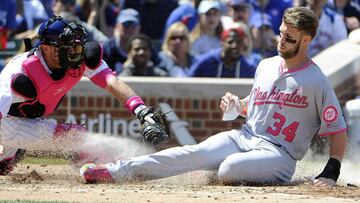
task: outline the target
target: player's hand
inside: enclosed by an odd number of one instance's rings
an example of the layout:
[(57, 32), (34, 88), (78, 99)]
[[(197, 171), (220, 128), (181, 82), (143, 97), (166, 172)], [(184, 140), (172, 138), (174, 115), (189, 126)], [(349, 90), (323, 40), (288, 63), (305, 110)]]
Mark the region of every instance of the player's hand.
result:
[(221, 98), (220, 104), (220, 108), (222, 112), (226, 112), (227, 111), (233, 107), (233, 105), (235, 105), (238, 112), (242, 112), (241, 106), (239, 104), (239, 97), (229, 92), (225, 92), (227, 93), (222, 97)]
[(316, 179), (313, 182), (313, 183), (315, 186), (324, 187), (331, 187), (336, 186), (336, 182), (333, 179), (329, 178), (320, 177)]

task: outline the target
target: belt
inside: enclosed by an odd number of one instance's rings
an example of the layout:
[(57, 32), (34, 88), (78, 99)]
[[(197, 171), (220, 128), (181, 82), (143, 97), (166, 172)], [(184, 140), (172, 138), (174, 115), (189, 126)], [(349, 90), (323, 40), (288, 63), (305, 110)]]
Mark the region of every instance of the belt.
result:
[(288, 151), (283, 145), (276, 143), (266, 140), (267, 141), (273, 145), (281, 149), (287, 153), (292, 159), (296, 160)]

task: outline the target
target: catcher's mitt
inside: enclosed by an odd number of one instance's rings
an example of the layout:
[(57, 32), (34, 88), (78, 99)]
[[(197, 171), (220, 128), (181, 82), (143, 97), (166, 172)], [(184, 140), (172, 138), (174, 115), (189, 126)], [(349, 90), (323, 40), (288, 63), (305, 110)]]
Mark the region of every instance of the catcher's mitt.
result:
[(150, 107), (146, 107), (140, 111), (137, 115), (137, 117), (140, 121), (141, 125), (141, 130), (142, 136), (141, 140), (146, 143), (153, 144), (151, 145), (156, 145), (162, 143), (170, 138), (170, 134), (168, 125), (166, 119), (166, 115), (161, 112), (160, 109), (154, 111), (154, 108)]

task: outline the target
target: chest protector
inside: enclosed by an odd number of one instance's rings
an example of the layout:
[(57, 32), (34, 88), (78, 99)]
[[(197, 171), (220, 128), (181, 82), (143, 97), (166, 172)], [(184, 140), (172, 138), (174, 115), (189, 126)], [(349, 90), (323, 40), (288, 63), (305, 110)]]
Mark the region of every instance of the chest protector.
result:
[[(26, 101), (12, 104), (8, 114), (14, 116), (33, 118), (36, 118), (49, 115), (55, 111), (64, 96), (68, 92), (80, 81), (81, 77), (73, 78), (67, 71), (62, 79), (56, 81), (52, 79), (41, 63), (39, 57), (34, 55), (27, 58), (22, 64), (25, 74), (19, 74), (14, 77), (11, 85), (13, 90), (18, 94), (27, 99)], [(85, 66), (83, 63), (80, 68), (81, 76), (84, 72)]]

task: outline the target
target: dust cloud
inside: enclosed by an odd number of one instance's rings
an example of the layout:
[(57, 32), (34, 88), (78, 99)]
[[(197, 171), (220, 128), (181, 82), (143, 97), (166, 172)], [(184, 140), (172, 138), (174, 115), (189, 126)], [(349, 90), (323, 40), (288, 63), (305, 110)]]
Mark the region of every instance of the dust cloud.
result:
[[(313, 180), (317, 175), (321, 173), (327, 162), (329, 157), (327, 154), (323, 155), (319, 155), (312, 152), (314, 151), (309, 150), (305, 157), (300, 161), (298, 162), (295, 174), (293, 179), (296, 181), (307, 180)], [(347, 151), (344, 158), (342, 162), (340, 175), (338, 180), (338, 184), (345, 186), (349, 184), (354, 185), (360, 186), (360, 178), (359, 174), (360, 170), (360, 160), (355, 156), (359, 154), (352, 151)]]

